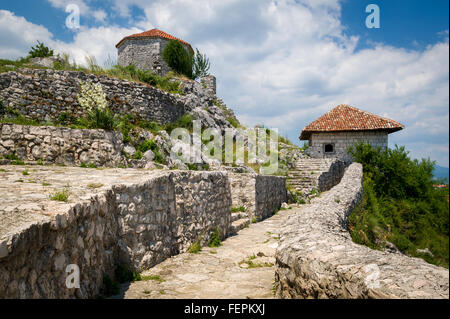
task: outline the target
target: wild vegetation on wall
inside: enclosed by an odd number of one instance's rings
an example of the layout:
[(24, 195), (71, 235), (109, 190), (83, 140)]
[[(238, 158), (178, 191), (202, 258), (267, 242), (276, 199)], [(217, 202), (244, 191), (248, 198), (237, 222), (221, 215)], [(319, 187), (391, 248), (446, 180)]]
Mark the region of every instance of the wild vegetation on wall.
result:
[(382, 249), (386, 246), (386, 242), (391, 242), (402, 252), (408, 255), (422, 258), (428, 262), (448, 268), (449, 260), (449, 197), (448, 188), (436, 188), (432, 186), (438, 182), (433, 179), (433, 171), (434, 163), (427, 159), (417, 160), (410, 159), (404, 147), (383, 150), (379, 148), (375, 149), (368, 144), (359, 143), (348, 149), (355, 161), (363, 164), (364, 176), (364, 193), (362, 201), (349, 217), (349, 229), (353, 240), (357, 243), (365, 245), (375, 249)]

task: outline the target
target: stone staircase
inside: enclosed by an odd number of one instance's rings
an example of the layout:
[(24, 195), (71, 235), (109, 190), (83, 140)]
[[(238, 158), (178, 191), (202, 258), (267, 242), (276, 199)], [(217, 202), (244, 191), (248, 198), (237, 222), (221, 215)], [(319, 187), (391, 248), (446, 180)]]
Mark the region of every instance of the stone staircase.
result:
[(308, 199), (321, 192), (328, 190), (337, 184), (338, 184), (345, 170), (345, 166), (343, 162), (337, 159), (332, 159), (302, 158), (297, 161), (295, 165), (295, 169), (289, 171), (287, 181), (289, 186), (298, 192), (301, 192), (301, 198)]
[(250, 224), (250, 218), (246, 212), (234, 212), (233, 211), (232, 216), (231, 233), (235, 234), (236, 233)]

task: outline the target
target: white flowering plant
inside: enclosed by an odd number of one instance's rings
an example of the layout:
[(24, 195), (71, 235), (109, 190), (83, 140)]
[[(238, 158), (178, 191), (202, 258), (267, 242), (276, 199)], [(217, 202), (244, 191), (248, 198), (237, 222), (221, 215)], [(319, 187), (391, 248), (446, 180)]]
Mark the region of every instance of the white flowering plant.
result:
[(114, 130), (117, 126), (118, 120), (116, 116), (112, 115), (108, 107), (108, 102), (105, 94), (100, 83), (84, 82), (80, 82), (80, 92), (78, 95), (78, 101), (81, 106), (87, 111), (87, 118), (84, 120), (86, 125), (92, 128), (101, 128), (109, 130)]

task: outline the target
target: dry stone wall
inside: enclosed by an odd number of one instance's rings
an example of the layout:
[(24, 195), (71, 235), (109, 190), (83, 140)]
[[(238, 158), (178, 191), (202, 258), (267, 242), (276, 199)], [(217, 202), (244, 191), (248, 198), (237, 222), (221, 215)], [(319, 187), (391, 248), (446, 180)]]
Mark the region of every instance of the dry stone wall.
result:
[(80, 81), (88, 81), (101, 84), (113, 113), (124, 115), (131, 114), (139, 118), (164, 124), (176, 121), (180, 117), (187, 111), (186, 105), (175, 96), (148, 85), (123, 80), (115, 79), (104, 76), (98, 76), (82, 72), (33, 69), (21, 69), (17, 72), (10, 72), (0, 73), (0, 98), (5, 108), (9, 107), (26, 117), (40, 121), (53, 120), (64, 114), (75, 117), (81, 117), (87, 113), (79, 104), (77, 97), (79, 93)]
[[(119, 263), (126, 263), (133, 268), (150, 267), (170, 256), (184, 251), (194, 242), (198, 240), (203, 244), (209, 241), (211, 233), (218, 228), (222, 237), (228, 235), (231, 223), (231, 196), (228, 178), (225, 172), (190, 172), (175, 171), (160, 173), (141, 183), (116, 185), (85, 201), (74, 204), (65, 212), (44, 218), (13, 233), (8, 233), (0, 239), (0, 298), (92, 298), (100, 293), (104, 274), (114, 277), (114, 270)], [(80, 289), (66, 287), (66, 268), (67, 264), (76, 264), (80, 269)]]
[(284, 177), (241, 173), (242, 174), (229, 173), (232, 197), (232, 206), (235, 208), (244, 207), (248, 217), (252, 220), (255, 216), (259, 221), (272, 215), (272, 213), (280, 208), (282, 203), (287, 201), (286, 180)]
[(14, 154), (22, 160), (36, 161), (40, 160), (51, 163), (70, 165), (76, 165), (92, 163), (98, 166), (107, 166), (114, 167), (120, 164), (122, 160), (122, 156), (121, 152), (123, 148), (122, 133), (102, 130), (74, 129), (60, 127), (38, 126), (27, 126), (4, 123), (0, 123), (0, 156), (5, 155)]
[(347, 218), (362, 196), (362, 165), (355, 163), (348, 167), (340, 183), (329, 191), (314, 199), (311, 204), (287, 220), (280, 231), (280, 241), (276, 254), (276, 271), (275, 275), (277, 296), (283, 298), (449, 298), (449, 274), (447, 269), (427, 263), (421, 259), (408, 257), (402, 254), (376, 250), (354, 243), (347, 229)]

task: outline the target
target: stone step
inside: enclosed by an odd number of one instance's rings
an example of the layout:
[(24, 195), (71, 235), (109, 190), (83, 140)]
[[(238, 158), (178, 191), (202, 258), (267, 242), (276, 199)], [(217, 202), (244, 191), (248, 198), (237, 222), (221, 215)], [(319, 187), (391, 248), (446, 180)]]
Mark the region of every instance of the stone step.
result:
[(232, 221), (231, 228), (231, 233), (236, 233), (250, 224), (250, 219), (248, 218), (241, 218), (243, 219), (239, 219), (233, 222)]
[(243, 212), (233, 212), (231, 216), (232, 218), (231, 217), (232, 222), (236, 221), (240, 219), (248, 218), (248, 217), (247, 213)]

